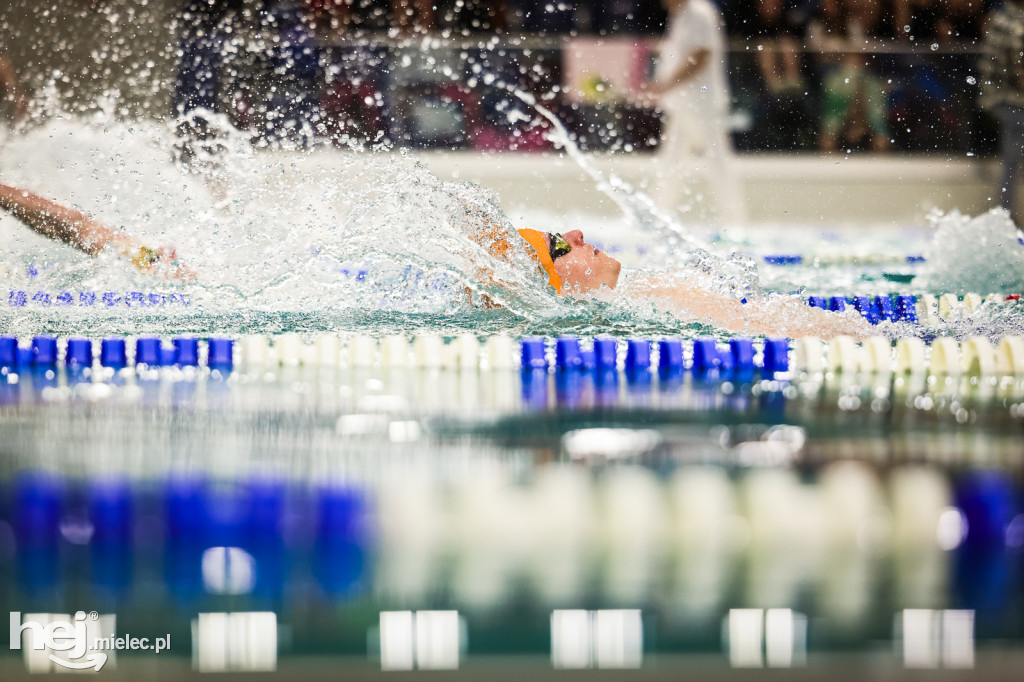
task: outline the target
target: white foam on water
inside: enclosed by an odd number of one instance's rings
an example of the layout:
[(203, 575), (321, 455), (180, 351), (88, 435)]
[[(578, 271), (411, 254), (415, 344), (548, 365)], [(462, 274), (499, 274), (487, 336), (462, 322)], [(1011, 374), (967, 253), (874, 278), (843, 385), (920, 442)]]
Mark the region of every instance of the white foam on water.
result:
[[(0, 154), (2, 180), (82, 209), (104, 223), (121, 228), (152, 246), (174, 245), (180, 258), (199, 274), (196, 284), (171, 284), (143, 276), (112, 255), (103, 254), (97, 262), (65, 246), (56, 245), (28, 231), (9, 216), (0, 221), (8, 248), (3, 257), (12, 287), (32, 291), (176, 291), (189, 300), (189, 309), (135, 310), (32, 306), (5, 310), (12, 331), (71, 330), (88, 319), (88, 329), (182, 330), (182, 318), (204, 316), (201, 331), (238, 331), (239, 321), (225, 321), (240, 311), (318, 315), (312, 327), (331, 328), (341, 314), (374, 316), (383, 311), (471, 318), (463, 321), (473, 328), (482, 301), (496, 302), (504, 315), (503, 332), (527, 323), (539, 328), (591, 325), (610, 331), (664, 330), (692, 324), (689, 318), (674, 318), (650, 303), (603, 293), (580, 302), (555, 295), (524, 248), (511, 248), (498, 258), (487, 248), (496, 240), (520, 241), (488, 190), (466, 183), (442, 182), (408, 154), (391, 150), (343, 151), (328, 148), (256, 149), (247, 135), (212, 113), (202, 113), (216, 136), (195, 146), (198, 161), (188, 168), (176, 161), (177, 122), (123, 121), (103, 109), (88, 117), (57, 114), (10, 140)], [(697, 271), (702, 285), (730, 293), (757, 291), (756, 270), (729, 263), (700, 248), (670, 248), (656, 239), (661, 246), (647, 264), (667, 274)], [(644, 228), (664, 235), (678, 235), (678, 224)], [(251, 316), (246, 331), (261, 328), (257, 316)], [(674, 237), (669, 246), (682, 247)]]
[(992, 292), (1005, 293), (1024, 293), (1024, 245), (1018, 242), (1020, 233), (1005, 210), (993, 209), (986, 213), (975, 217), (966, 216), (958, 212), (934, 217), (935, 234), (925, 253), (926, 263), (920, 275), (922, 286), (931, 291), (962, 294), (973, 292), (985, 295)]
[(219, 148), (200, 173), (190, 172), (172, 160), (176, 138), (173, 127), (158, 123), (56, 118), (8, 142), (0, 158), (4, 181), (78, 207), (105, 223), (120, 227), (151, 245), (174, 244), (181, 259), (199, 274), (196, 285), (172, 287), (142, 276), (105, 255), (99, 264), (67, 247), (53, 245), (7, 217), (2, 220), (8, 270), (16, 277), (33, 265), (30, 285), (35, 288), (113, 290), (160, 287), (186, 291), (197, 307), (212, 312), (240, 307), (278, 311), (371, 310), (386, 309), (411, 312), (454, 312), (486, 296), (519, 315), (558, 310), (564, 303), (543, 287), (540, 272), (524, 250), (513, 250), (502, 259), (492, 257), (473, 233), (485, 228), (500, 237), (513, 238), (499, 209), (486, 191), (466, 183), (444, 183), (403, 153), (255, 150), (242, 134), (225, 127), (215, 143)]
[[(295, 313), (312, 316), (311, 329), (337, 329), (343, 316), (379, 326), (381, 312), (432, 316), (426, 324), (455, 324), (474, 330), (545, 333), (603, 331), (629, 333), (707, 333), (704, 318), (641, 298), (603, 292), (580, 301), (554, 295), (525, 249), (511, 249), (500, 259), (487, 251), (494, 237), (518, 240), (492, 194), (474, 184), (442, 182), (407, 153), (390, 149), (364, 150), (262, 148), (214, 114), (204, 114), (217, 135), (198, 147), (197, 163), (188, 169), (176, 160), (177, 122), (125, 121), (102, 109), (88, 117), (57, 114), (7, 141), (0, 153), (2, 180), (75, 206), (154, 245), (171, 245), (200, 276), (194, 285), (169, 284), (140, 274), (110, 254), (95, 260), (33, 234), (10, 217), (0, 218), (0, 234), (6, 239), (0, 258), (12, 287), (31, 291), (177, 291), (186, 296), (190, 306), (147, 311), (8, 307), (4, 312), (8, 328), (17, 333), (73, 329), (89, 320), (88, 329), (181, 331), (184, 318), (195, 318), (195, 330), (227, 333), (290, 325), (260, 314)], [(760, 299), (759, 268), (746, 254), (777, 242), (777, 232), (731, 231), (730, 238), (710, 247), (628, 185), (590, 169), (594, 182), (616, 199), (624, 213), (596, 231), (607, 240), (625, 232), (643, 253), (635, 261), (648, 275), (736, 298)], [(1024, 288), (1024, 248), (1017, 243), (1015, 229), (1006, 214), (997, 211), (972, 219), (954, 214), (937, 219), (937, 233), (926, 249), (927, 265), (913, 286), (914, 290), (1000, 292)], [(979, 333), (992, 337), (1021, 329), (1021, 316), (992, 306), (926, 331), (959, 337)], [(566, 216), (538, 220), (536, 213), (518, 220), (542, 228), (566, 229)], [(812, 270), (801, 274), (807, 288), (832, 285)], [(487, 299), (500, 305), (501, 313), (480, 312), (479, 305)], [(784, 313), (793, 301), (758, 304)], [(799, 240), (799, 246), (813, 258), (813, 240)], [(916, 331), (894, 326), (879, 331), (896, 335)], [(398, 317), (392, 331), (409, 331)], [(562, 145), (575, 150), (562, 130)], [(580, 214), (585, 229), (594, 223)]]

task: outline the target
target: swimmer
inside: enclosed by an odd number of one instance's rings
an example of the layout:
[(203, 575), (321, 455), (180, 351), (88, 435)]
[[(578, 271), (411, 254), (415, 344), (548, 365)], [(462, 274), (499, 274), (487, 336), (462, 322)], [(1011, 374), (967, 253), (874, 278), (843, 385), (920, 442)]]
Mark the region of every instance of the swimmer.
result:
[[(799, 298), (779, 296), (747, 302), (713, 292), (701, 287), (660, 277), (638, 275), (618, 290), (620, 295), (650, 301), (663, 312), (737, 332), (789, 337), (814, 336), (825, 339), (843, 335), (864, 338), (877, 334), (872, 325), (856, 312), (836, 313), (808, 306)], [(581, 231), (575, 230), (562, 234), (523, 229), (518, 232), (527, 243), (529, 252), (547, 276), (549, 285), (562, 295), (590, 294), (604, 288), (616, 290), (622, 265), (615, 259), (586, 242)]]
[(31, 192), (0, 183), (0, 206), (34, 231), (50, 239), (62, 242), (93, 257), (109, 249), (127, 260), (141, 272), (181, 282), (189, 282), (195, 280), (195, 272), (177, 261), (175, 250), (170, 247), (152, 248), (124, 233), (102, 224), (76, 209), (66, 207)]
[[(877, 332), (856, 312), (840, 314), (809, 307), (795, 297), (774, 297), (746, 302), (663, 277), (636, 275), (624, 287), (620, 287), (621, 263), (609, 255), (586, 242), (582, 231), (574, 230), (560, 234), (521, 228), (522, 247), (537, 263), (556, 293), (567, 296), (591, 295), (606, 290), (615, 290), (621, 295), (650, 301), (661, 310), (685, 319), (708, 323), (735, 332), (796, 337), (811, 335), (826, 339), (839, 335), (867, 337)], [(182, 282), (191, 282), (197, 277), (192, 270), (179, 263), (173, 248), (151, 248), (124, 233), (101, 224), (78, 210), (65, 207), (28, 191), (0, 184), (0, 206), (39, 234), (71, 246), (94, 257), (109, 247), (142, 272)], [(503, 237), (498, 239), (503, 247), (491, 251), (499, 255), (508, 249)]]

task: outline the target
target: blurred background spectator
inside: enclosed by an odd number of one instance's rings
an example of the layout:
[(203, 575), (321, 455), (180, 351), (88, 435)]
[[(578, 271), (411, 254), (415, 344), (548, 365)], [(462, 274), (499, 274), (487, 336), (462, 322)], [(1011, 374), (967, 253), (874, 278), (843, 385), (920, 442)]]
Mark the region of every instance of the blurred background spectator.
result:
[(0, 53), (0, 102), (9, 101), (13, 107), (10, 117), (15, 123), (23, 121), (29, 116), (29, 103), (12, 64)]
[(467, 36), (484, 33), (502, 32), (507, 28), (506, 11), (502, 0), (439, 0), (436, 14), (437, 28), (454, 36)]
[(217, 112), (221, 67), (227, 53), (226, 40), (234, 23), (239, 20), (245, 4), (244, 0), (184, 0), (179, 19), (181, 37), (180, 41), (176, 96), (176, 105), (179, 113), (188, 114), (198, 108)]
[(850, 29), (851, 14), (845, 0), (819, 0), (816, 9), (808, 23), (807, 38), (806, 44), (815, 52), (834, 52), (850, 44)]
[(649, 89), (659, 97), (660, 107), (667, 117), (661, 148), (656, 158), (657, 186), (655, 198), (665, 211), (690, 210), (682, 204), (687, 200), (687, 175), (697, 168), (703, 171), (716, 218), (721, 224), (732, 225), (745, 223), (744, 197), (734, 169), (734, 155), (727, 128), (729, 96), (722, 17), (709, 0), (664, 0), (664, 5), (669, 12), (669, 25), (660, 49), (658, 66)]
[(322, 130), (319, 107), (320, 69), (320, 46), (314, 38), (312, 18), (300, 4), (287, 2), (268, 3), (261, 18), (261, 31), (265, 33), (270, 44), (266, 59), (271, 81), (264, 119), (264, 134), (271, 139), (289, 139), (295, 141), (310, 141), (316, 128)]
[(746, 36), (747, 46), (754, 50), (763, 87), (764, 115), (766, 133), (764, 143), (767, 149), (805, 149), (812, 143), (813, 116), (812, 105), (807, 96), (807, 84), (804, 72), (803, 51), (807, 29), (815, 4), (814, 0), (754, 0), (752, 15), (744, 24), (748, 29)]
[(896, 29), (891, 3), (887, 0), (845, 0), (849, 10), (847, 31), (850, 39), (855, 43), (862, 43), (869, 40), (880, 40), (895, 39)]
[[(182, 0), (180, 65), (176, 102), (179, 113), (208, 109), (229, 114), (235, 124), (264, 139), (343, 144), (383, 141), (408, 145), (520, 150), (549, 148), (545, 124), (535, 112), (525, 112), (508, 89), (516, 86), (541, 96), (585, 149), (650, 149), (657, 146), (662, 125), (657, 114), (633, 93), (607, 90), (596, 64), (588, 97), (570, 97), (563, 63), (570, 48), (590, 42), (599, 51), (604, 40), (636, 48), (625, 56), (650, 77), (656, 65), (654, 46), (666, 30), (667, 13), (655, 0), (397, 0)], [(982, 34), (983, 11), (996, 0), (712, 0), (725, 18), (732, 138), (742, 150), (985, 151), (992, 149), (992, 124), (973, 102), (977, 88), (972, 53)]]
[[(982, 79), (980, 105), (998, 117), (1000, 124), (1000, 151), (1003, 167), (1000, 191), (1000, 205), (1014, 213), (1018, 207), (1017, 190), (1024, 168), (1024, 0), (1007, 0), (1005, 6), (992, 14), (988, 24), (979, 65)], [(1014, 214), (1015, 219), (1021, 216)]]
[(886, 112), (885, 94), (880, 79), (863, 66), (863, 57), (855, 52), (843, 55), (840, 65), (827, 76), (824, 83), (821, 128), (819, 146), (822, 151), (859, 151), (863, 150), (884, 151), (889, 148), (889, 135)]

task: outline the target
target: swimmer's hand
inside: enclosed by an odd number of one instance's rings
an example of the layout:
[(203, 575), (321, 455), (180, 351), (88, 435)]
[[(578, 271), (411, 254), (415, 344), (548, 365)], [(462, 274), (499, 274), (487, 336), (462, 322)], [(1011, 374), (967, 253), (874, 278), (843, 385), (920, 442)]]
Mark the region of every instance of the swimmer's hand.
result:
[(178, 260), (175, 248), (171, 246), (155, 248), (134, 244), (129, 245), (125, 244), (119, 249), (122, 256), (127, 257), (135, 268), (141, 272), (161, 277), (164, 279), (187, 283), (195, 281), (197, 276), (193, 270)]
[(178, 260), (173, 247), (150, 248), (123, 232), (103, 224), (77, 209), (64, 206), (30, 191), (0, 183), (0, 209), (6, 210), (31, 229), (43, 236), (66, 244), (93, 257), (111, 248), (120, 256), (130, 261), (136, 269), (142, 272), (185, 283), (195, 281), (196, 273)]

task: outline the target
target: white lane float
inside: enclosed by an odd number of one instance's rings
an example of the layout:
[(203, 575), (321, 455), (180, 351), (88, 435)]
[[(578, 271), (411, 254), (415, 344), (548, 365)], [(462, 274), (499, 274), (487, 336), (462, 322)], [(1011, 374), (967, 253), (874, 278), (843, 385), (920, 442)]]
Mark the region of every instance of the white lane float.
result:
[(1006, 336), (1001, 339), (996, 350), (996, 358), (997, 370), (1000, 374), (1009, 375), (1024, 375), (1024, 338), (1017, 336)]
[(921, 339), (913, 337), (899, 339), (896, 344), (896, 372), (902, 374), (925, 374), (928, 368), (927, 353), (927, 347)]
[(887, 337), (875, 336), (867, 339), (862, 342), (860, 358), (860, 367), (862, 371), (870, 373), (889, 373), (892, 369), (892, 345)]
[(410, 364), (410, 349), (408, 339), (402, 335), (391, 335), (381, 339), (380, 343), (381, 359), (382, 366), (389, 367), (408, 367)]
[(350, 339), (348, 345), (348, 363), (350, 367), (368, 368), (374, 366), (376, 360), (377, 350), (377, 343), (375, 339), (367, 336), (359, 335)]
[(991, 376), (997, 373), (997, 362), (995, 349), (987, 338), (979, 336), (972, 336), (962, 345), (961, 364), (961, 369), (967, 376)]
[(949, 337), (939, 337), (932, 342), (929, 363), (929, 370), (932, 375), (954, 375), (959, 374), (961, 369), (960, 352), (959, 346), (955, 340)]
[(795, 370), (811, 373), (821, 373), (826, 369), (825, 358), (825, 345), (818, 337), (803, 337), (795, 340), (793, 346), (793, 364)]
[(838, 336), (829, 341), (828, 354), (828, 371), (846, 374), (854, 373), (858, 370), (860, 350), (854, 339), (848, 336)]

